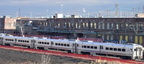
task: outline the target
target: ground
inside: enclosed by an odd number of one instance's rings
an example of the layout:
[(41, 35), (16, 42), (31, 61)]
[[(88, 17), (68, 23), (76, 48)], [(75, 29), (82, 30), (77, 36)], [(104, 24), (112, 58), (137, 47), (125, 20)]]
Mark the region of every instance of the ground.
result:
[[(81, 59), (77, 59), (68, 57), (57, 56), (51, 55), (45, 55), (33, 53), (24, 52), (18, 51), (8, 50), (4, 49), (0, 49), (0, 64), (29, 64), (33, 63), (38, 64), (43, 64), (41, 63), (45, 60), (43, 59), (50, 59), (49, 63), (47, 64), (73, 64), (84, 63), (88, 63), (91, 61)], [(49, 58), (46, 58), (47, 57)]]

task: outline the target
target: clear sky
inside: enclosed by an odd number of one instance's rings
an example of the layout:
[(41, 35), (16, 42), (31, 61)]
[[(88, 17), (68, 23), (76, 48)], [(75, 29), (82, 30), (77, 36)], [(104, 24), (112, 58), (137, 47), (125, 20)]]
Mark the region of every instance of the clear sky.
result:
[(23, 16), (41, 16), (54, 15), (56, 13), (61, 13), (61, 12), (65, 14), (77, 14), (79, 15), (83, 13), (89, 13), (91, 15), (96, 15), (98, 13), (103, 13), (101, 12), (105, 13), (104, 12), (106, 13), (106, 11), (110, 13), (111, 12), (116, 10), (115, 5), (116, 4), (118, 4), (118, 11), (127, 11), (136, 13), (139, 12), (143, 12), (144, 0), (0, 0), (0, 16), (7, 15), (13, 16), (17, 16), (17, 14), (20, 8), (20, 15)]

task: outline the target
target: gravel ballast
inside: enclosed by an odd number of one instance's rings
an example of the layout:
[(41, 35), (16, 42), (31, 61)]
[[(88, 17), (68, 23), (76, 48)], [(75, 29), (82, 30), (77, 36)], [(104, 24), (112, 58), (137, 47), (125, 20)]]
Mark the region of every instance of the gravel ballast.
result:
[(67, 57), (58, 56), (50, 55), (45, 55), (33, 53), (24, 52), (11, 50), (4, 49), (0, 49), (0, 64), (24, 64), (22, 63), (35, 64), (33, 63), (37, 64), (41, 64), (46, 61), (47, 61), (48, 64), (73, 64), (84, 63), (88, 63), (91, 61), (88, 60), (78, 59)]

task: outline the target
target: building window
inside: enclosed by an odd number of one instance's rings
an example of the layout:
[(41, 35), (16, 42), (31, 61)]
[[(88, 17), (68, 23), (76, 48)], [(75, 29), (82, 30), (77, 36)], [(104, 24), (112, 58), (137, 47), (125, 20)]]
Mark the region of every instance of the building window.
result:
[(87, 29), (89, 27), (87, 22), (86, 25)]
[(101, 29), (101, 24), (102, 23), (98, 22), (98, 29)]
[(68, 27), (71, 28), (71, 23), (68, 23)]
[(91, 26), (92, 29), (93, 27), (93, 23), (92, 22), (90, 26)]
[(114, 24), (112, 22), (111, 24), (111, 29), (115, 28), (114, 27)]
[(85, 23), (83, 23), (83, 28), (85, 28)]
[(116, 29), (119, 29), (119, 24), (116, 24)]
[(105, 23), (103, 21), (102, 25), (102, 29), (105, 29)]
[(107, 24), (107, 29), (111, 28), (110, 27), (110, 24), (108, 22)]
[(76, 22), (75, 26), (76, 24), (76, 28), (78, 28), (78, 24)]
[(95, 26), (97, 26), (95, 22), (94, 25), (95, 30), (97, 27)]

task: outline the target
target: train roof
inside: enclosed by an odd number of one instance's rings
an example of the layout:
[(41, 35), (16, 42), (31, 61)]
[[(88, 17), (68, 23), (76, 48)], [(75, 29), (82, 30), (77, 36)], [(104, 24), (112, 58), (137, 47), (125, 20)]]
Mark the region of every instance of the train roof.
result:
[(43, 40), (45, 41), (49, 41), (57, 42), (68, 43), (75, 43), (75, 41), (71, 41), (66, 39), (47, 39), (43, 38), (45, 39), (41, 38), (36, 39), (39, 41)]
[(141, 46), (142, 45), (134, 44), (121, 44), (111, 43), (107, 43), (95, 42), (86, 42), (78, 41), (77, 43), (81, 44), (92, 45), (99, 45), (111, 47), (115, 46), (116, 47), (125, 47), (132, 48), (137, 46)]

